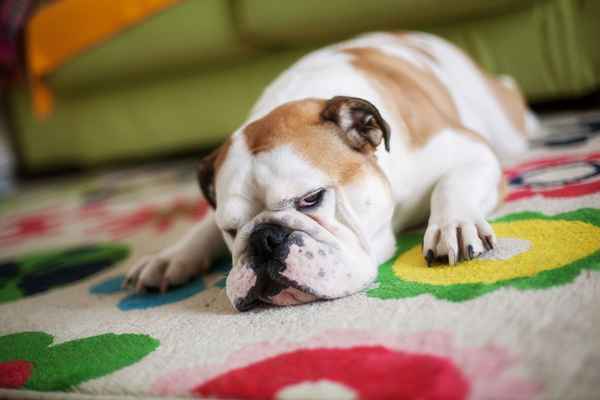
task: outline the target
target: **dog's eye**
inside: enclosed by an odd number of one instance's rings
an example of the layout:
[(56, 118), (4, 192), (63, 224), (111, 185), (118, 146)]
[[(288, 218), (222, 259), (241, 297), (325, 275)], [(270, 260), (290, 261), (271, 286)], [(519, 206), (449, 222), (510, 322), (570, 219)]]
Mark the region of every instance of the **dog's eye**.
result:
[(236, 230), (238, 229), (226, 229), (225, 232), (233, 238), (231, 239), (235, 239), (236, 236), (238, 231)]
[(296, 206), (299, 210), (305, 210), (316, 207), (320, 205), (323, 199), (325, 193), (325, 189), (319, 189), (319, 190), (308, 195), (302, 198), (297, 201)]

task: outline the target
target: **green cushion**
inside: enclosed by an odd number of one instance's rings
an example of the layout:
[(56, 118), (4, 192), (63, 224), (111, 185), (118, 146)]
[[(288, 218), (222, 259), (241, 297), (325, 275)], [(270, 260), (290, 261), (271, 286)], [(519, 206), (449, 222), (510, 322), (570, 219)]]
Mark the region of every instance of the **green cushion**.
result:
[(596, 88), (600, 87), (600, 48), (597, 41), (600, 37), (600, 1), (596, 0), (579, 0), (578, 5), (579, 11), (575, 17), (579, 19), (578, 29), (581, 42), (581, 46), (576, 50), (590, 57), (590, 61), (593, 66), (594, 72), (593, 72), (595, 80), (594, 84)]
[[(305, 48), (270, 53), (270, 55), (252, 53), (249, 57), (233, 36), (219, 36), (213, 44), (213, 36), (205, 35), (195, 43), (199, 51), (191, 55), (187, 53), (187, 44), (165, 39), (156, 52), (148, 45), (146, 36), (140, 35), (136, 41), (147, 46), (131, 59), (144, 60), (144, 62), (128, 64), (126, 46), (105, 63), (101, 57), (70, 71), (77, 63), (67, 65), (54, 78), (56, 101), (54, 112), (48, 120), (39, 121), (32, 116), (31, 103), (25, 89), (15, 91), (10, 103), (20, 151), (29, 170), (40, 170), (52, 165), (92, 165), (114, 159), (123, 159), (169, 153), (217, 144), (240, 124), (263, 88), (280, 72), (307, 50)], [(458, 23), (437, 24), (433, 28), (419, 27), (445, 36), (462, 47), (492, 73), (508, 73), (517, 79), (530, 100), (580, 95), (600, 87), (600, 48), (596, 42), (600, 38), (600, 0), (547, 0), (542, 2), (528, 2), (528, 7), (511, 9), (511, 12), (482, 16)], [(307, 38), (324, 39), (324, 27), (331, 28), (331, 36), (352, 28), (341, 19), (336, 23), (316, 26), (308, 20), (305, 30), (296, 29), (293, 35), (306, 35)], [(231, 61), (207, 67), (212, 44), (228, 53)], [(219, 9), (216, 0), (190, 0), (168, 12), (185, 10), (184, 6), (200, 9), (201, 5), (212, 4), (212, 11)], [(362, 17), (378, 25), (381, 21), (372, 21), (374, 7), (371, 2), (363, 3)], [(317, 3), (311, 0), (305, 2), (285, 2), (293, 9), (303, 3), (314, 8)], [(205, 66), (201, 68), (188, 64), (188, 57)], [(495, 2), (497, 7), (515, 5), (508, 1)], [(157, 33), (152, 28), (144, 34), (154, 38)], [(165, 43), (172, 42), (173, 48), (161, 47)], [(146, 29), (150, 21), (135, 29)], [(269, 3), (266, 0), (256, 1), (260, 5)], [(90, 87), (79, 91), (84, 83)], [(322, 2), (326, 10), (330, 2)], [(110, 48), (114, 44), (108, 43), (103, 47)], [(331, 0), (339, 6), (341, 0)], [(390, 21), (382, 17), (383, 24)]]
[(20, 151), (29, 170), (39, 170), (49, 166), (91, 165), (109, 160), (155, 155), (215, 145), (240, 126), (250, 108), (263, 89), (278, 73), (296, 60), (306, 50), (301, 50), (250, 60), (235, 67), (220, 71), (183, 75), (126, 86), (121, 85), (100, 89), (80, 95), (70, 94), (57, 94), (54, 113), (46, 120), (40, 122), (32, 115), (30, 99), (27, 90), (22, 88), (13, 92), (12, 106), (12, 119), (19, 136)]
[(541, 0), (496, 0), (492, 1), (470, 0), (324, 0), (283, 1), (278, 0), (238, 0), (235, 4), (235, 12), (239, 23), (241, 34), (257, 45), (270, 46), (286, 46), (305, 45), (309, 42), (314, 44), (334, 40), (361, 32), (374, 30), (397, 29), (413, 29), (434, 24), (447, 23), (499, 14), (525, 7)]
[(508, 74), (514, 77), (518, 82), (530, 101), (585, 94), (600, 86), (600, 48), (597, 41), (600, 36), (600, 0), (555, 0), (538, 3), (529, 8), (520, 11), (472, 21), (460, 24), (433, 28), (427, 30), (445, 37), (462, 47), (469, 53), (488, 71), (498, 74)]
[(201, 0), (197, 1), (185, 1), (150, 17), (142, 23), (118, 33), (112, 38), (86, 51), (68, 62), (49, 77), (48, 81), (50, 86), (58, 90), (75, 90), (84, 87), (109, 84), (114, 81), (146, 78), (170, 73), (183, 69), (200, 68), (238, 59), (251, 51), (240, 42), (232, 20), (229, 3), (221, 0)]
[[(518, 81), (527, 97), (531, 101), (585, 94), (600, 86), (600, 50), (596, 38), (600, 37), (600, 0), (572, 0), (526, 1), (516, 3), (512, 1), (486, 2), (460, 1), (452, 7), (442, 7), (434, 0), (422, 1), (417, 8), (412, 0), (396, 1), (378, 0), (351, 6), (352, 0), (334, 0), (322, 3), (312, 0), (293, 3), (267, 0), (238, 2), (242, 31), (264, 44), (291, 45), (313, 39), (318, 40), (346, 34), (357, 29), (374, 26), (378, 29), (389, 25), (395, 30), (412, 26), (420, 21), (426, 21), (416, 28), (444, 36), (464, 49), (490, 73), (511, 75)], [(460, 23), (449, 22), (460, 15), (464, 19)], [(497, 12), (501, 9), (511, 12)]]

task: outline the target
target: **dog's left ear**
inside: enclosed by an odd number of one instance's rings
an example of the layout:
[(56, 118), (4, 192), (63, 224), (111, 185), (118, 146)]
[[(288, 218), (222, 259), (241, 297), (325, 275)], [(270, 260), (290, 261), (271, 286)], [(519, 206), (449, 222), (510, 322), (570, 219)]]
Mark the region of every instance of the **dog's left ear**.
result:
[(325, 108), (321, 113), (322, 120), (332, 122), (339, 126), (343, 131), (345, 140), (354, 149), (361, 152), (372, 151), (383, 141), (385, 146), (386, 151), (390, 152), (390, 129), (388, 124), (382, 117), (376, 107), (368, 101), (360, 98), (341, 96), (336, 96), (327, 101)]
[(218, 172), (220, 167), (226, 159), (232, 141), (229, 138), (228, 140), (200, 161), (197, 171), (197, 179), (201, 190), (208, 203), (215, 209), (217, 208), (215, 182), (215, 176)]
[(197, 173), (197, 178), (202, 194), (213, 209), (216, 209), (216, 199), (215, 184), (214, 180), (215, 176), (215, 162), (220, 152), (220, 148), (219, 147), (201, 160), (198, 166)]

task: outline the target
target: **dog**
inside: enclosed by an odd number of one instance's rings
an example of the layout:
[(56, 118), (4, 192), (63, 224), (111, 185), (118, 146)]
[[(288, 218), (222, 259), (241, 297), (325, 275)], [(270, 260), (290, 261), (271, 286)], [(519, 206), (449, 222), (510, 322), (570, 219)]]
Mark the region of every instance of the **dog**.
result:
[(410, 32), (402, 33), (371, 33), (309, 53), (280, 75), (262, 94), (245, 122), (222, 146), (201, 161), (197, 178), (202, 192), (212, 211), (177, 243), (136, 263), (128, 272), (126, 284), (140, 290), (151, 287), (164, 291), (205, 271), (215, 258), (229, 250), (233, 266), (226, 280), (226, 293), (236, 311), (247, 311), (262, 303), (284, 306), (347, 296), (367, 288), (375, 280), (379, 265), (394, 255), (397, 233), (428, 221), (421, 250), (427, 267), (442, 262), (451, 265), (475, 258), (496, 246), (496, 236), (485, 218), (502, 200), (504, 183), (499, 158), (527, 150), (527, 136), (539, 127), (512, 78), (489, 76), (453, 44), (427, 33)]

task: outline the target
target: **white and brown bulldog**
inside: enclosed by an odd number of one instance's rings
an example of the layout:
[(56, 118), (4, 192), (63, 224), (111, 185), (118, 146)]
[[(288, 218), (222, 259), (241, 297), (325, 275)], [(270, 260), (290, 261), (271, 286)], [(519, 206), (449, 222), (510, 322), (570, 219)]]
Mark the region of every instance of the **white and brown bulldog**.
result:
[(422, 251), (428, 265), (439, 259), (451, 264), (474, 258), (495, 246), (496, 238), (485, 217), (501, 201), (503, 182), (498, 156), (526, 150), (526, 134), (538, 126), (511, 79), (496, 79), (485, 74), (457, 48), (442, 39), (424, 33), (373, 33), (316, 51), (299, 60), (266, 89), (246, 121), (221, 147), (202, 161), (199, 171), (200, 188), (214, 210), (176, 244), (140, 261), (129, 271), (127, 283), (139, 289), (180, 284), (207, 269), (213, 259), (228, 248), (232, 256), (233, 267), (227, 278), (226, 292), (234, 307), (243, 312), (262, 302), (280, 305), (290, 305), (350, 295), (368, 287), (376, 277), (379, 265), (395, 253), (395, 233), (428, 220)]

